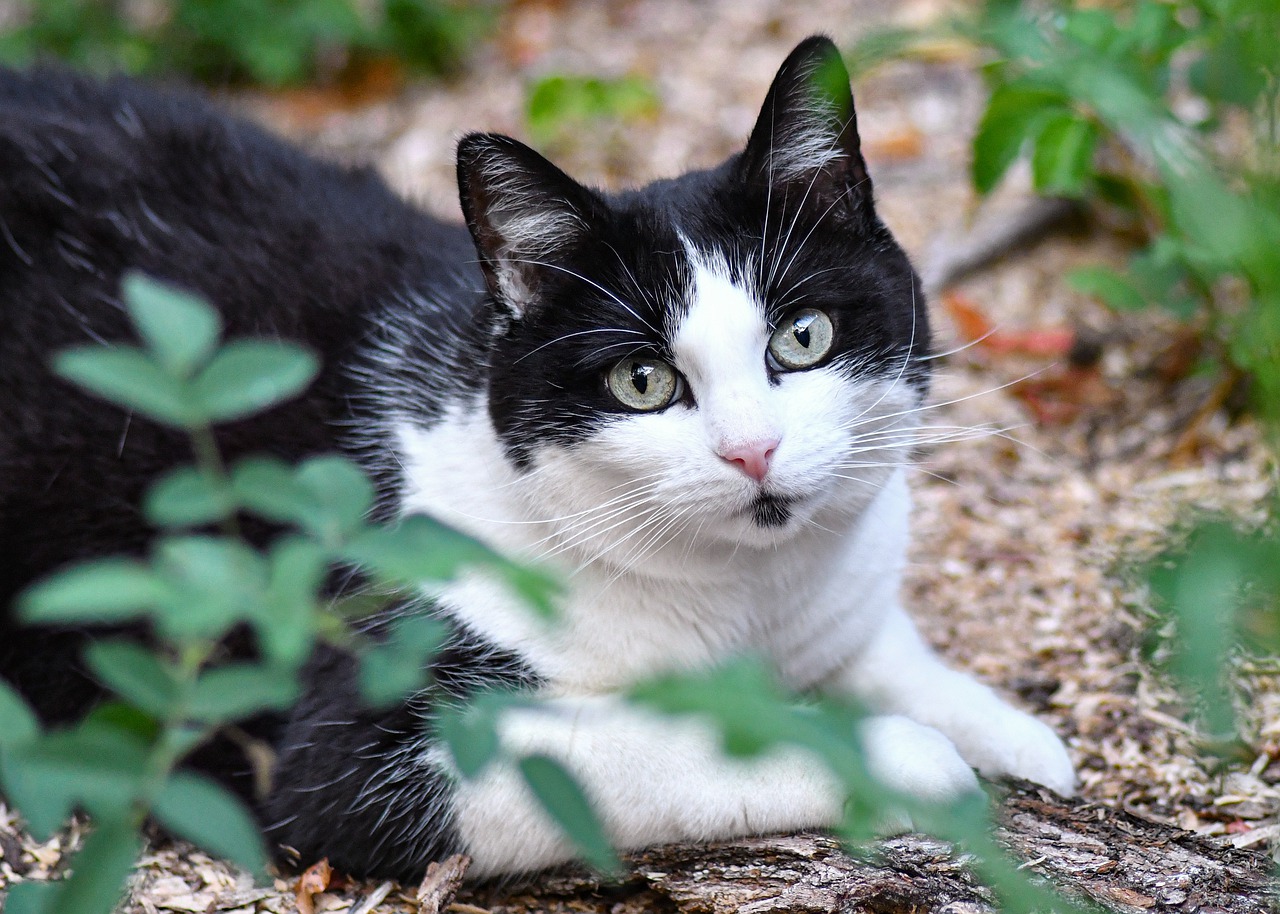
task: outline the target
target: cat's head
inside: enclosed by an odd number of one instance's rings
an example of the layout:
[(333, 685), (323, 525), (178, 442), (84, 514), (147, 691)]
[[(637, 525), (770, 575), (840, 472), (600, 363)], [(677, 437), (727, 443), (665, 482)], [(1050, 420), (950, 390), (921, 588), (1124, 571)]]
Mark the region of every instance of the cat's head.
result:
[(929, 332), (923, 298), (908, 259), (875, 213), (846, 71), (833, 43), (817, 36), (799, 45), (782, 65), (743, 152), (716, 167), (613, 196), (587, 189), (515, 139), (472, 134), (459, 145), (458, 166), (462, 203), (492, 298), (494, 337), (489, 354), (489, 414), (513, 464), (530, 477), (527, 489), (538, 510), (574, 518), (585, 542), (628, 556), (686, 536), (749, 545), (775, 544), (805, 528), (857, 515), (896, 467), (909, 459), (915, 412), (927, 388)]

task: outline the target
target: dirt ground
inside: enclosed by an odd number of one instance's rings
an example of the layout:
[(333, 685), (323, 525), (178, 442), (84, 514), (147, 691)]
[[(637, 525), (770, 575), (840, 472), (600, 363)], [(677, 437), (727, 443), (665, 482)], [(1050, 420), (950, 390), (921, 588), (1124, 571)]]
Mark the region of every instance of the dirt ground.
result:
[[(1093, 341), (1097, 358), (1074, 370), (1059, 353), (1035, 355), (975, 344), (940, 360), (934, 398), (937, 443), (926, 450), (915, 478), (917, 535), (906, 599), (925, 633), (943, 653), (1051, 723), (1068, 741), (1087, 796), (1242, 846), (1280, 846), (1280, 677), (1264, 668), (1242, 669), (1250, 757), (1218, 771), (1199, 758), (1178, 697), (1141, 658), (1151, 621), (1140, 570), (1171, 524), (1204, 509), (1256, 512), (1275, 478), (1254, 426), (1214, 408), (1212, 383), (1174, 370), (1181, 342), (1175, 326), (1157, 314), (1117, 316), (1068, 288), (1062, 274), (1076, 265), (1121, 262), (1125, 253), (1112, 234), (1084, 227), (1027, 248), (937, 296), (933, 304), (939, 352), (963, 346), (977, 315), (1028, 350), (1071, 334)], [(462, 132), (483, 128), (525, 137), (524, 94), (532, 81), (549, 74), (639, 75), (653, 83), (660, 104), (650, 117), (560, 136), (550, 152), (575, 177), (606, 186), (634, 183), (718, 161), (744, 142), (777, 65), (797, 40), (820, 30), (846, 46), (872, 26), (928, 22), (948, 9), (937, 0), (738, 0), (530, 1), (513, 4), (491, 41), (476, 49), (466, 72), (445, 84), (412, 85), (384, 99), (345, 110), (311, 95), (234, 100), (265, 122), (331, 156), (376, 163), (395, 187), (440, 214), (456, 216), (451, 149)], [(882, 214), (928, 277), (966, 240), (999, 226), (1030, 200), (1017, 173), (994, 199), (979, 206), (966, 182), (967, 147), (983, 98), (972, 55), (941, 47), (929, 60), (884, 66), (855, 82), (860, 127)], [(145, 857), (127, 911), (294, 911), (291, 885), (257, 888), (227, 866), (184, 848), (164, 847)], [(379, 901), (374, 886), (354, 885), (318, 896), (318, 911), (416, 911), (395, 886)], [(24, 849), (33, 876), (56, 862), (58, 842)]]

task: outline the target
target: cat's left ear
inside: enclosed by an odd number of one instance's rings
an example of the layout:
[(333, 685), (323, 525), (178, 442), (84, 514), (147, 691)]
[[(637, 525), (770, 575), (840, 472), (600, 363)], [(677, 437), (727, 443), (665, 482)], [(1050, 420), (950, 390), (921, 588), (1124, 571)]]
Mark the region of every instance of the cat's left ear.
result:
[(875, 219), (871, 184), (861, 151), (849, 76), (837, 47), (826, 36), (814, 36), (797, 45), (778, 71), (739, 164), (742, 179), (770, 194), (779, 204), (785, 199), (824, 214), (829, 213), (869, 227)]
[(598, 197), (533, 150), (512, 138), (496, 134), (470, 134), (460, 141), (457, 153), (457, 168), (462, 210), (479, 254), (486, 282), (495, 302), (517, 320), (526, 316), (537, 304), (544, 284), (567, 269), (558, 262), (589, 236), (590, 228), (604, 204)]

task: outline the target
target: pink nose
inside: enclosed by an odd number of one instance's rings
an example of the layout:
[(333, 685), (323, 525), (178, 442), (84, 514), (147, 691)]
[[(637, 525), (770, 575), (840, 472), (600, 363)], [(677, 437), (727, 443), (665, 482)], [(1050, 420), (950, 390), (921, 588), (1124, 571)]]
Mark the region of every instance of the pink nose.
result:
[(756, 482), (762, 482), (769, 472), (772, 458), (779, 444), (779, 438), (765, 440), (727, 447), (718, 450), (719, 456)]

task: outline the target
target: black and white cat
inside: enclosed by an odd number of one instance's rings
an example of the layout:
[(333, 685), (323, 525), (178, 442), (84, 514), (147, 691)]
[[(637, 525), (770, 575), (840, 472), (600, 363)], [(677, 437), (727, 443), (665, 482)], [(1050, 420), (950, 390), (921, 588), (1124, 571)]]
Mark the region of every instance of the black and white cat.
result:
[[(618, 701), (617, 690), (659, 671), (698, 668), (748, 650), (768, 657), (791, 688), (851, 693), (877, 711), (864, 730), (872, 768), (894, 788), (941, 799), (976, 789), (975, 773), (1021, 775), (1069, 793), (1075, 776), (1061, 741), (1045, 726), (938, 660), (898, 604), (910, 509), (905, 478), (929, 377), (927, 316), (914, 270), (874, 210), (846, 73), (830, 40), (804, 41), (782, 65), (744, 151), (718, 166), (615, 195), (586, 189), (514, 139), (470, 134), (457, 147), (464, 228), (436, 221), (395, 198), (371, 172), (321, 163), (193, 98), (47, 71), (0, 74), (0, 602), (0, 675), (19, 684), (49, 720), (74, 717), (98, 692), (76, 663), (80, 633), (17, 630), (7, 608), (20, 588), (69, 559), (144, 548), (150, 533), (136, 505), (147, 480), (190, 455), (179, 437), (80, 394), (47, 373), (48, 354), (66, 346), (129, 337), (117, 293), (121, 272), (134, 268), (202, 292), (221, 306), (229, 332), (302, 340), (324, 359), (321, 379), (301, 400), (225, 430), (219, 442), (230, 457), (264, 451), (288, 458), (344, 447), (376, 474), (387, 512), (429, 512), (515, 557), (553, 562), (568, 580), (561, 625), (545, 627), (495, 583), (470, 577), (449, 588), (433, 608), (454, 626), (452, 645), (436, 663), (437, 695), (462, 695), (489, 684), (523, 685), (549, 701), (505, 718), (501, 733), (513, 751), (549, 753), (577, 773), (619, 846), (822, 826), (839, 820), (841, 799), (825, 771), (807, 758), (782, 752), (759, 763), (726, 762), (700, 727), (657, 720)], [(571, 850), (510, 769), (497, 765), (475, 781), (458, 780), (430, 734), (430, 710), (420, 699), (381, 713), (360, 705), (349, 659), (324, 652), (313, 663), (308, 691), (288, 718), (256, 725), (278, 750), (274, 791), (258, 805), (270, 838), (348, 871), (418, 878), (427, 862), (455, 849), (469, 853), (479, 875), (525, 870), (563, 861)]]

